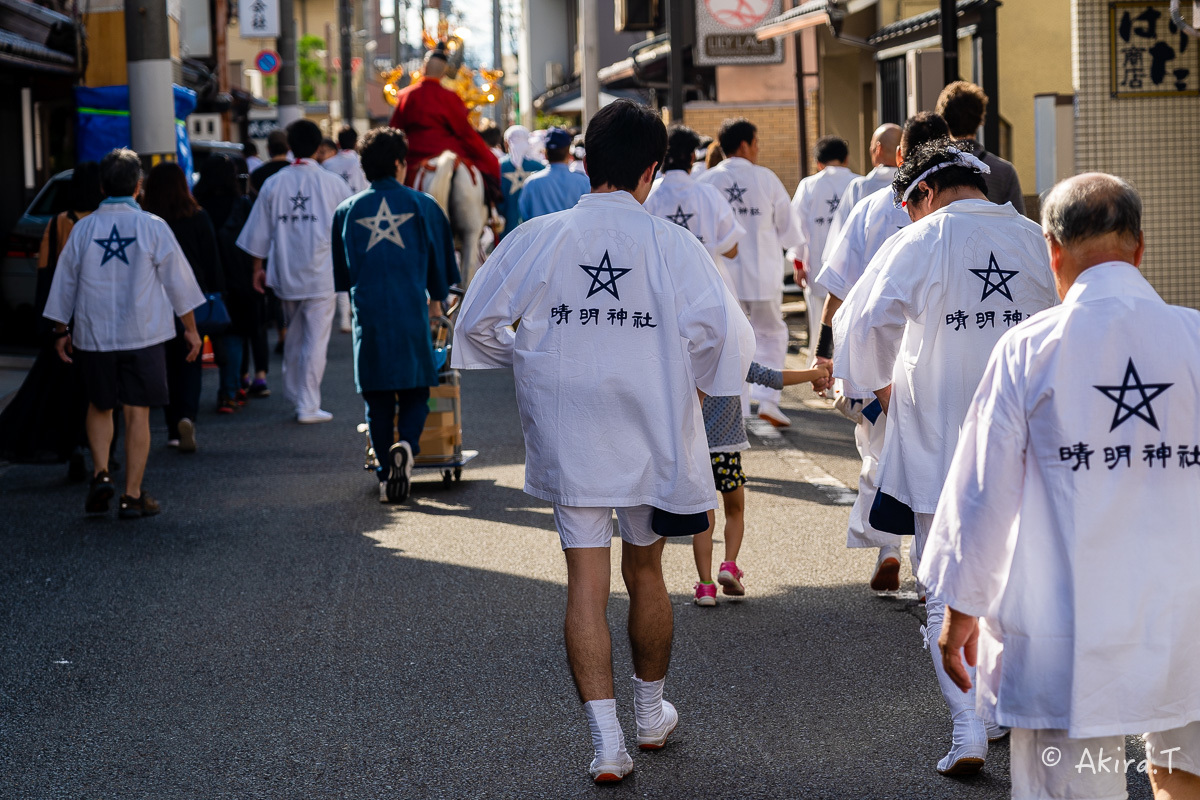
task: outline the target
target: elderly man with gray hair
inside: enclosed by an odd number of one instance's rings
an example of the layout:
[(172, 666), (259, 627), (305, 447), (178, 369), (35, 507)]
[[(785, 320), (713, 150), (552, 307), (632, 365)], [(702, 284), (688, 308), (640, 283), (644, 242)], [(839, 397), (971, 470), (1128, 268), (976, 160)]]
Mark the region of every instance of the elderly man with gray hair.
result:
[(143, 183), (140, 157), (129, 149), (114, 149), (100, 163), (101, 186), (106, 197), (97, 210), (75, 225), (61, 254), (43, 315), (55, 323), (56, 348), (62, 361), (77, 363), (89, 404), (85, 425), (95, 468), (85, 506), (87, 514), (105, 514), (116, 489), (108, 469), (108, 455), (114, 434), (112, 409), (123, 405), (126, 425), (126, 488), (119, 500), (118, 516), (125, 519), (157, 515), (160, 505), (141, 488), (150, 445), (149, 408), (168, 404), (165, 342), (176, 337), (175, 317), (180, 318), (188, 348), (187, 361), (194, 361), (202, 348), (192, 312), (206, 301), (190, 266), (167, 222), (140, 209), (135, 200)]
[[(967, 416), (919, 569), (919, 579), (950, 606), (939, 643), (946, 671), (965, 693), (972, 685), (966, 665), (976, 665), (978, 710), (983, 718), (1012, 728), (1011, 766), (1013, 798), (1126, 798), (1126, 772), (1148, 772), (1158, 800), (1200, 796), (1200, 584), (1197, 580), (1200, 459), (1200, 312), (1166, 304), (1138, 271), (1145, 249), (1139, 194), (1113, 175), (1089, 173), (1066, 180), (1053, 189), (1044, 203), (1043, 227), (1062, 304), (1034, 315), (999, 339)], [(1147, 760), (1126, 760), (1124, 736), (1144, 733)]]

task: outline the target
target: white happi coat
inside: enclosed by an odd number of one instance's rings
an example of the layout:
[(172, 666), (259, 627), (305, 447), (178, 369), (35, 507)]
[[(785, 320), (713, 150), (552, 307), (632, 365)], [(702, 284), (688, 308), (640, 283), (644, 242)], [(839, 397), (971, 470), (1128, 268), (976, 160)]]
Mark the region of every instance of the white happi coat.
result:
[(715, 508), (717, 502), (697, 388), (710, 395), (738, 395), (753, 358), (754, 340), (749, 324), (698, 240), (678, 226), (649, 214), (628, 192), (585, 195), (574, 208), (530, 220), (503, 239), (471, 283), (458, 318), (452, 364), (460, 369), (513, 367), (526, 445), (526, 493), (566, 506), (627, 507), (646, 504), (676, 513), (692, 513)]
[(61, 252), (43, 316), (66, 325), (74, 318), (72, 345), (89, 352), (138, 350), (176, 337), (175, 319), (204, 304), (205, 299), (192, 270), (167, 222), (138, 208), (131, 198), (105, 200), (98, 209), (75, 224)]
[(342, 177), (350, 187), (353, 193), (358, 193), (368, 188), (369, 184), (361, 167), (360, 158), (355, 150), (340, 150), (337, 154), (325, 160), (320, 166)]
[[(890, 184), (871, 195), (855, 206), (835, 241), (830, 241), (826, 248), (825, 260), (813, 282), (825, 292), (843, 300), (865, 272), (870, 261), (889, 238), (910, 224), (908, 213), (894, 205)], [(842, 390), (846, 396), (857, 399), (874, 399), (874, 392), (843, 381)]]
[(791, 207), (805, 242), (797, 248), (797, 255), (805, 265), (815, 269), (819, 264), (833, 220), (843, 200), (848, 186), (855, 178), (860, 177), (844, 166), (831, 165), (824, 167), (815, 174), (801, 180), (798, 185), (791, 201)]
[(693, 233), (709, 253), (730, 289), (734, 292), (734, 285), (722, 255), (739, 243), (746, 233), (723, 194), (714, 187), (697, 181), (684, 170), (670, 170), (656, 181), (644, 205), (650, 213), (681, 226)]
[(834, 317), (834, 375), (872, 392), (892, 384), (887, 434), (878, 474), (878, 487), (920, 513), (933, 514), (949, 467), (959, 429), (994, 344), (1006, 330), (1023, 319), (1058, 302), (1041, 229), (1010, 207), (974, 199), (953, 202), (891, 237), (879, 251)]
[(976, 700), (984, 717), (1011, 727), (1064, 729), (1075, 738), (1171, 730), (1200, 719), (1200, 587), (1194, 568), (1200, 561), (1200, 413), (1200, 312), (1165, 304), (1132, 264), (1112, 262), (1085, 269), (1059, 307), (1044, 311), (1004, 336), (995, 348), (962, 429), (957, 451), (920, 565), (919, 579), (953, 608), (981, 618)]
[(779, 178), (770, 170), (739, 157), (731, 157), (703, 173), (697, 180), (720, 190), (747, 232), (739, 246), (738, 256), (728, 261), (729, 272), (735, 284), (737, 299), (744, 301), (778, 300), (781, 296), (784, 269), (783, 250), (801, 244), (803, 239), (790, 207), (789, 198)]
[(826, 242), (826, 249), (831, 246), (854, 208), (868, 197), (881, 189), (890, 188), (898, 168), (880, 164), (865, 175), (854, 178), (849, 184), (833, 217)]
[(249, 217), (236, 242), (238, 247), (253, 256), (267, 259), (267, 283), (282, 300), (301, 300), (331, 297), (334, 293), (331, 242), (333, 212), (340, 203), (353, 194), (345, 180), (309, 159), (303, 159), (273, 175), (264, 183)]

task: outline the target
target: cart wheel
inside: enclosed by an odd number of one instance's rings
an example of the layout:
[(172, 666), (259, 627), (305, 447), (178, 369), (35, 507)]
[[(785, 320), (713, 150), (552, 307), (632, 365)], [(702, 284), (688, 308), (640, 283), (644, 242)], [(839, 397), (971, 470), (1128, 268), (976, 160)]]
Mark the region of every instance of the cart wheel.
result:
[(461, 467), (457, 467), (454, 471), (454, 479), (456, 482), (460, 482), (462, 477), (462, 473), (463, 471)]
[(450, 487), (452, 483), (452, 472), (448, 469), (443, 472), (443, 487)]

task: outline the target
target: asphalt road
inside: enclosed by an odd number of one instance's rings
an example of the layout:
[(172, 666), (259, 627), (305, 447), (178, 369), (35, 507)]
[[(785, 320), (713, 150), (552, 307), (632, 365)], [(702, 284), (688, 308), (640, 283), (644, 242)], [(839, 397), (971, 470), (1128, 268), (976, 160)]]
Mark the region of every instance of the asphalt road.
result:
[[(675, 646), (666, 695), (681, 711), (681, 725), (663, 752), (635, 755), (635, 772), (619, 787), (595, 788), (585, 775), (591, 746), (561, 649), (565, 570), (548, 505), (523, 494), (523, 445), (508, 371), (464, 375), (465, 444), (482, 452), (458, 485), (446, 490), (435, 473), (419, 476), (407, 507), (384, 506), (362, 465), (361, 404), (353, 389), (349, 338), (335, 333), (324, 388), (332, 424), (297, 426), (282, 395), (252, 403), (236, 416), (219, 419), (210, 407), (217, 376), (208, 369), (195, 456), (168, 451), (159, 416), (146, 486), (163, 503), (163, 515), (147, 520), (85, 519), (82, 487), (65, 483), (65, 467), (0, 467), (0, 625), (0, 798), (51, 800), (62, 798), (1005, 798), (1009, 791), (1007, 742), (994, 747), (982, 775), (962, 780), (942, 778), (933, 767), (948, 747), (950, 724), (918, 632), (923, 616), (909, 577), (899, 597), (877, 597), (865, 587), (874, 553), (844, 548), (848, 493), (858, 480), (851, 426), (803, 388), (787, 390), (783, 406), (795, 423), (783, 437), (755, 440), (744, 461), (748, 476), (747, 537), (739, 562), (747, 574), (748, 598), (703, 610), (690, 604), (694, 576), (689, 543), (670, 543), (664, 559), (675, 612)], [(631, 669), (624, 632), (627, 598), (615, 568), (611, 605), (619, 714), (628, 738), (633, 736)], [(1132, 797), (1149, 797), (1143, 776), (1134, 776)]]

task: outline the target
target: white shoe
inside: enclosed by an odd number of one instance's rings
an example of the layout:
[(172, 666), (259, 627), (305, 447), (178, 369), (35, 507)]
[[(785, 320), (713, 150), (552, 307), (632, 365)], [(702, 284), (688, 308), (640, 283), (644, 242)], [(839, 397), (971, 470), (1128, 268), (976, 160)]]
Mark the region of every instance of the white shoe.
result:
[(379, 502), (386, 504), (391, 502), (388, 496), (388, 481), (379, 481)]
[(321, 409), (319, 409), (314, 412), (297, 415), (297, 421), (301, 424), (314, 424), (327, 422), (332, 420), (333, 416), (331, 413)]
[(592, 761), (589, 767), (589, 772), (595, 783), (613, 783), (618, 782), (633, 771), (633, 761), (627, 752), (623, 751), (613, 756), (609, 757), (596, 756)]
[(758, 417), (768, 422), (776, 427), (790, 427), (791, 423), (790, 419), (781, 411), (777, 405), (764, 401), (760, 401), (758, 409)]
[(900, 552), (897, 546), (891, 545), (880, 548), (878, 559), (869, 586), (873, 591), (882, 592), (889, 592), (898, 591), (900, 586), (899, 572), (900, 568)]
[(661, 723), (656, 729), (646, 730), (638, 725), (637, 746), (643, 750), (655, 750), (663, 748), (669, 735), (674, 731), (678, 724), (679, 719), (677, 711), (669, 701), (662, 700), (662, 716)]
[(1012, 732), (1010, 728), (989, 722), (985, 722), (985, 726), (987, 731), (987, 737), (989, 742), (994, 742), (999, 741), (1007, 737)]
[(984, 765), (988, 750), (988, 734), (986, 725), (972, 712), (965, 712), (955, 717), (951, 748), (947, 755), (938, 762), (937, 769), (942, 775), (959, 776), (978, 773)]
[(180, 452), (195, 452), (197, 448), (195, 434), (195, 428), (194, 424), (190, 419), (184, 418), (179, 421), (178, 426), (178, 430), (180, 435), (178, 448)]

